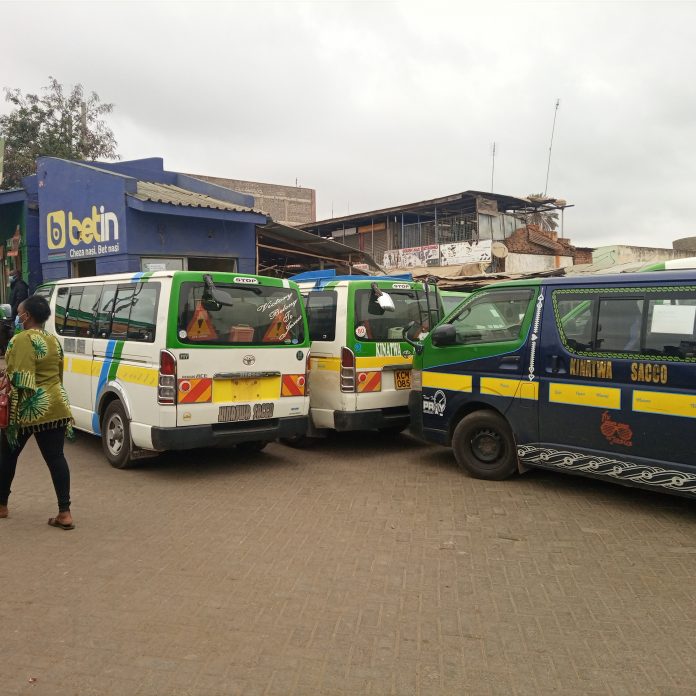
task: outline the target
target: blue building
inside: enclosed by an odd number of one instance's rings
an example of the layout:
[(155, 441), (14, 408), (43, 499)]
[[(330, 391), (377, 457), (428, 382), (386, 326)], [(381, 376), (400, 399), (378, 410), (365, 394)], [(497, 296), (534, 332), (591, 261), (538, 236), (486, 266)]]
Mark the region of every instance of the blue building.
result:
[[(183, 174), (164, 170), (162, 158), (155, 158), (113, 163), (83, 163), (47, 157), (38, 159), (36, 174), (25, 178), (22, 189), (0, 192), (0, 240), (5, 278), (11, 268), (21, 268), (32, 289), (42, 281), (110, 273), (155, 270), (219, 270), (252, 273), (256, 272), (256, 226), (267, 223), (266, 215), (253, 209), (255, 198)], [(0, 283), (3, 295), (7, 284)]]

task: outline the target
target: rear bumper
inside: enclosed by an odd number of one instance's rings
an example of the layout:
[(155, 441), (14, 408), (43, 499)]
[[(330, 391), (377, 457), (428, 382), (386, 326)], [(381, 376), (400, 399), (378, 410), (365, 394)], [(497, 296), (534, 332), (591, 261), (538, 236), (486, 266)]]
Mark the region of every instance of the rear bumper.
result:
[(216, 446), (225, 446), (252, 441), (270, 441), (280, 438), (286, 438), (306, 434), (308, 426), (308, 416), (303, 416), (238, 423), (229, 423), (186, 426), (170, 428), (153, 427), (151, 431), (153, 447), (157, 450), (180, 450)]
[(355, 411), (334, 411), (334, 427), (337, 431), (368, 430), (396, 427), (406, 428), (409, 424), (410, 418), (407, 406)]

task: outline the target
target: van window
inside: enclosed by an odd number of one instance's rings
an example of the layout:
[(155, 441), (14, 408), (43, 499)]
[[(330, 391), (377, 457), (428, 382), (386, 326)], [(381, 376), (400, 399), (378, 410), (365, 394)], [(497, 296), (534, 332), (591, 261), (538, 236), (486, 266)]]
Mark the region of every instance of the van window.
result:
[(51, 284), (49, 285), (43, 285), (39, 287), (35, 290), (34, 294), (45, 298), (50, 301), (52, 295), (55, 287), (55, 286)]
[(594, 344), (598, 352), (635, 352), (640, 350), (640, 337), (643, 309), (643, 300), (631, 297), (612, 299), (600, 299), (599, 304), (599, 312), (596, 337)]
[(683, 359), (696, 357), (696, 294), (690, 293), (691, 297), (685, 293), (681, 298), (665, 298), (649, 300), (647, 311), (647, 321), (645, 341), (645, 352), (649, 355), (662, 355), (666, 357)]
[(499, 290), (480, 293), (471, 297), (450, 322), (456, 329), (456, 342), (460, 344), (487, 343), (516, 340), (520, 337), (521, 329), (525, 316), (530, 309), (534, 288), (517, 288), (519, 289)]
[(54, 320), (57, 333), (62, 335), (69, 296), (69, 287), (61, 287), (58, 291), (56, 299)]
[(84, 287), (80, 304), (77, 325), (77, 331), (76, 335), (82, 337), (92, 337), (94, 329), (93, 327), (98, 308), (98, 304), (102, 289), (102, 285), (98, 284), (91, 284)]
[(150, 342), (154, 340), (156, 325), (156, 314), (159, 285), (158, 283), (149, 283), (145, 284), (141, 284), (132, 301), (132, 305), (129, 319), (127, 336), (129, 340), (133, 340)]
[(160, 287), (159, 283), (149, 282), (135, 285), (105, 285), (96, 305), (96, 326), (95, 335), (100, 338), (108, 338), (146, 342), (155, 341), (157, 307)]
[(96, 336), (104, 339), (109, 338), (111, 330), (111, 314), (113, 310), (113, 305), (117, 289), (117, 285), (105, 285), (99, 301), (98, 308), (96, 328)]
[(79, 310), (82, 297), (83, 288), (72, 286), (70, 289), (69, 298), (66, 304), (66, 308), (65, 319), (61, 333), (70, 336), (76, 336), (79, 320)]
[(296, 344), (304, 342), (304, 321), (301, 298), (297, 289), (248, 284), (216, 283), (216, 289), (226, 296), (225, 304), (220, 304), (205, 298), (205, 290), (203, 282), (184, 282), (181, 286), (179, 299), (178, 324), (177, 328), (179, 340), (185, 343), (224, 345), (276, 344)]
[[(425, 293), (421, 290), (385, 290), (391, 297), (395, 306), (395, 311), (385, 311), (377, 304), (375, 295), (371, 289), (360, 289), (355, 291), (355, 328), (357, 339), (364, 341), (403, 341), (403, 329), (414, 321), (421, 330), (428, 331), (430, 324), (427, 311)], [(431, 308), (434, 308), (437, 298), (431, 297)]]
[(335, 330), (337, 306), (337, 293), (334, 291), (311, 291), (306, 299), (306, 306), (308, 319), (310, 340), (331, 341), (335, 340)]

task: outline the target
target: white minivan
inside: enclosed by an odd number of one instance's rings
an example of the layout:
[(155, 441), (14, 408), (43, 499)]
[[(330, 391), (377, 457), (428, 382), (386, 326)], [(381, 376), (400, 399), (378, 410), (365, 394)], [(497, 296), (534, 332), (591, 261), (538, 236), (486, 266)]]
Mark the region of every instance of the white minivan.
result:
[(312, 343), (310, 382), (310, 418), (308, 435), (322, 436), (330, 431), (377, 430), (387, 433), (397, 433), (409, 426), (408, 402), (414, 343), (407, 338), (421, 336), (442, 317), (442, 308), (436, 288), (413, 280), (409, 273), (398, 276), (338, 276), (333, 269), (303, 273), (292, 277), (298, 285), (305, 300)]
[(234, 273), (163, 271), (68, 279), (46, 284), (36, 291), (48, 298), (53, 312), (45, 328), (58, 336), (65, 354), (64, 384), (70, 400), (76, 428), (101, 436), (106, 459), (116, 468), (126, 468), (136, 459), (162, 451), (188, 449), (218, 445), (236, 445), (243, 451), (259, 451), (270, 441), (306, 433), (309, 403), (306, 388), (310, 341), (303, 304), (297, 285), (287, 280)]

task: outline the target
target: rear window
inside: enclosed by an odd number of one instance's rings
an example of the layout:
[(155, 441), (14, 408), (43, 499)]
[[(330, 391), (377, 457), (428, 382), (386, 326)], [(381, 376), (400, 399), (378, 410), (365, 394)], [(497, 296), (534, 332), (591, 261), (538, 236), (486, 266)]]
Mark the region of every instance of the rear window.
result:
[(179, 300), (178, 325), (178, 338), (182, 343), (215, 345), (286, 344), (304, 343), (304, 319), (301, 299), (298, 291), (290, 288), (216, 283), (215, 288), (226, 295), (225, 305), (204, 300), (205, 290), (203, 282), (186, 282), (181, 285)]
[[(425, 291), (419, 290), (400, 290), (384, 289), (391, 297), (394, 303), (395, 311), (385, 311), (378, 305), (374, 292), (370, 289), (355, 290), (355, 335), (359, 340), (368, 341), (402, 341), (404, 328), (412, 322), (416, 322), (418, 330), (428, 332), (431, 324), (428, 315)], [(439, 319), (437, 307), (437, 294), (433, 291), (430, 295), (431, 313), (434, 322)]]
[(335, 340), (335, 331), (337, 304), (337, 293), (334, 291), (311, 291), (305, 301), (310, 335), (311, 341), (331, 341)]

